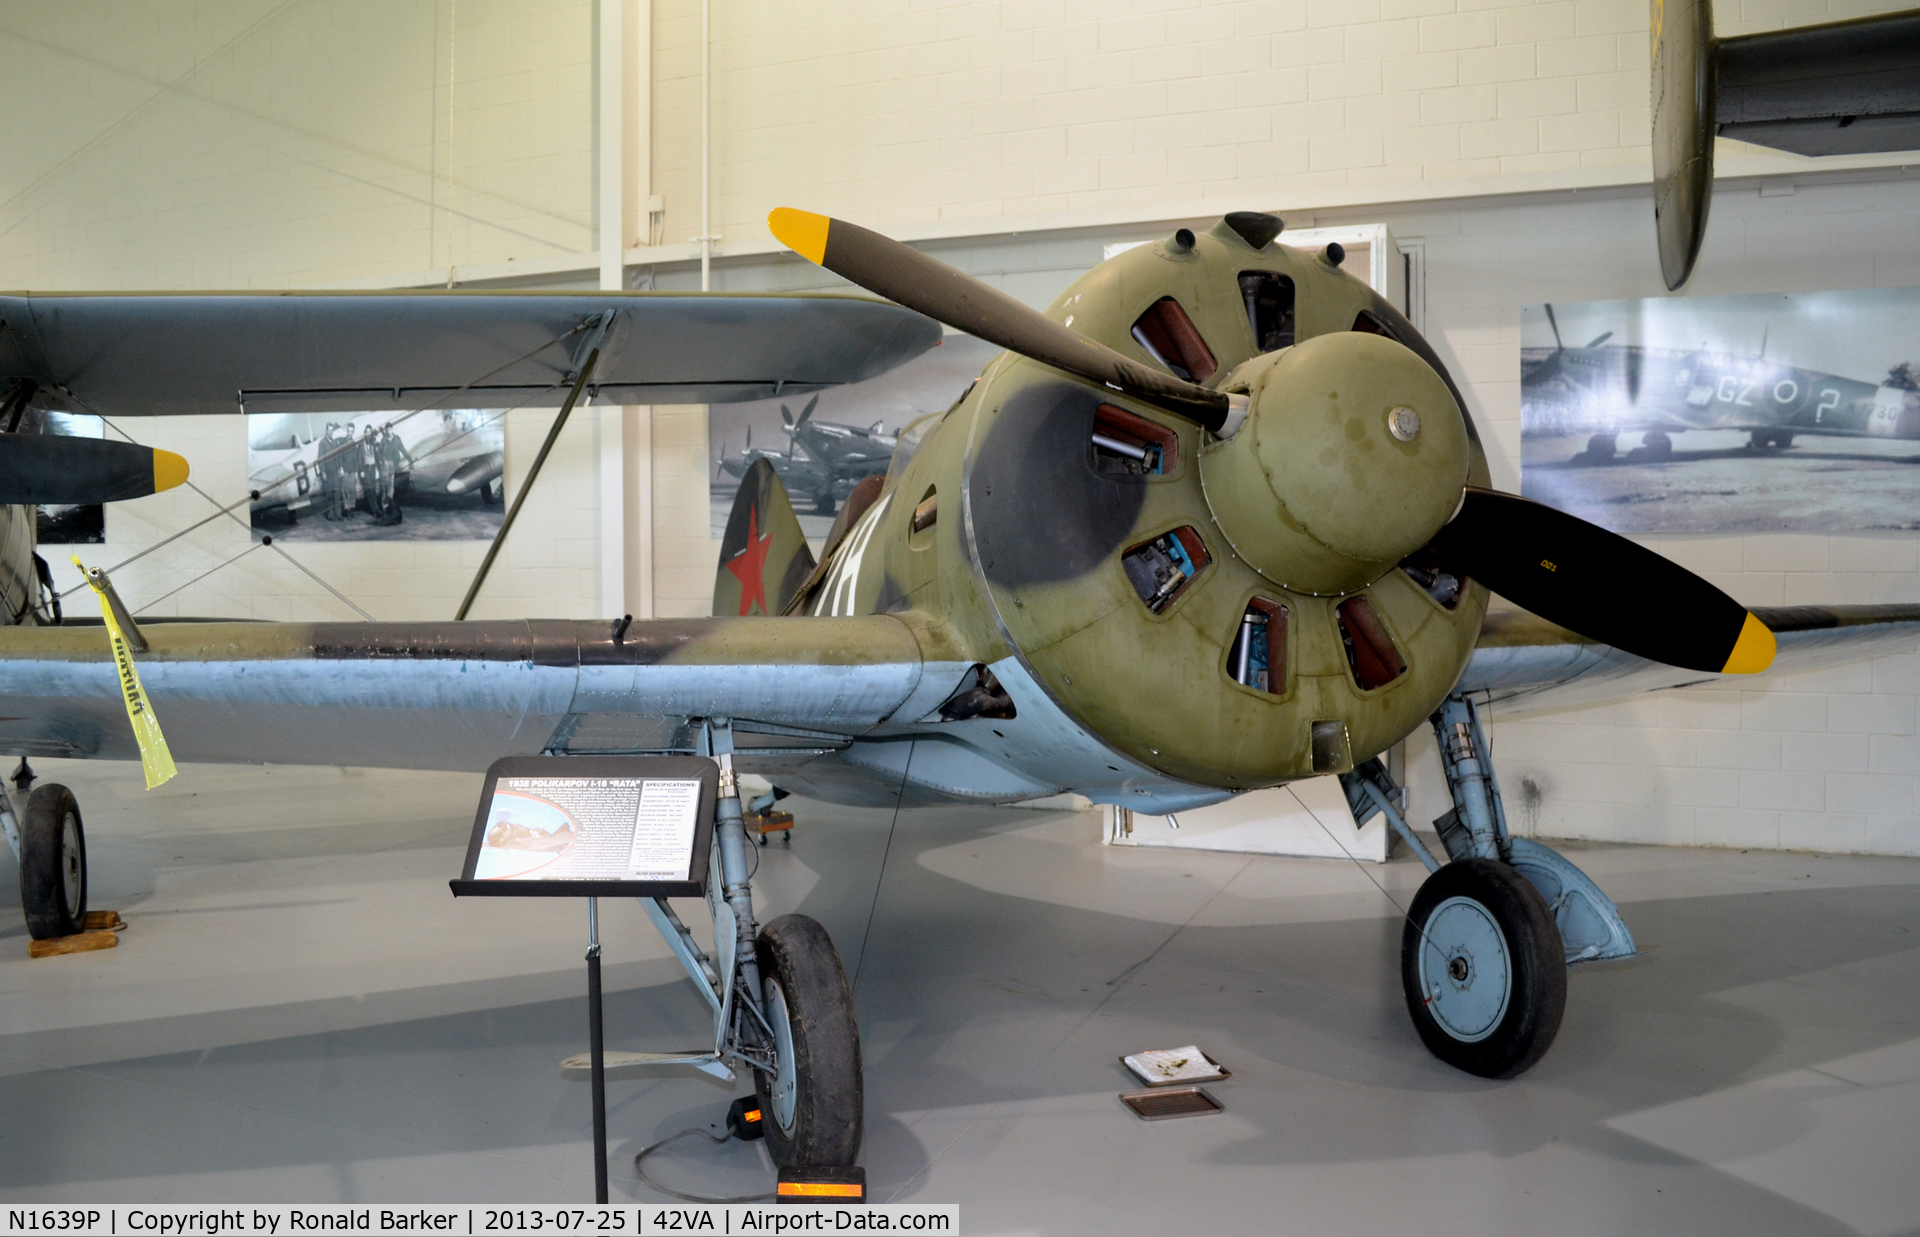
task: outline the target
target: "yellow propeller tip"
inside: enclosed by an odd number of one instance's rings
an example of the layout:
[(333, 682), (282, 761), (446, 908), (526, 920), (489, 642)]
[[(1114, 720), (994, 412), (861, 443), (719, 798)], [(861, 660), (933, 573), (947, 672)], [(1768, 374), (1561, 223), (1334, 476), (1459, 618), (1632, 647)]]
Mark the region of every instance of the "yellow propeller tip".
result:
[(785, 207), (773, 209), (768, 218), (768, 227), (778, 241), (815, 264), (823, 265), (831, 219), (822, 215)]
[(1732, 674), (1749, 674), (1761, 672), (1768, 668), (1775, 658), (1777, 643), (1773, 632), (1752, 614), (1748, 613), (1738, 639), (1721, 672)]
[(175, 487), (185, 482), (189, 474), (188, 462), (182, 455), (156, 448), (153, 452), (154, 460), (154, 492), (158, 493)]

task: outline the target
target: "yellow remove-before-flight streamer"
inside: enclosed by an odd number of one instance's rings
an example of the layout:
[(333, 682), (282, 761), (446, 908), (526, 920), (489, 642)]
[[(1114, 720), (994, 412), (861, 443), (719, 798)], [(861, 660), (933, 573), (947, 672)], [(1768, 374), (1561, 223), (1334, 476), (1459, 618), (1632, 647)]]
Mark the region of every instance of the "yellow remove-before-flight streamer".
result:
[(140, 755), (147, 789), (155, 788), (174, 777), (177, 771), (152, 704), (143, 687), (133, 661), (131, 648), (118, 619), (108, 591), (106, 574), (98, 569), (88, 570), (76, 555), (73, 560), (99, 598), (120, 685)]

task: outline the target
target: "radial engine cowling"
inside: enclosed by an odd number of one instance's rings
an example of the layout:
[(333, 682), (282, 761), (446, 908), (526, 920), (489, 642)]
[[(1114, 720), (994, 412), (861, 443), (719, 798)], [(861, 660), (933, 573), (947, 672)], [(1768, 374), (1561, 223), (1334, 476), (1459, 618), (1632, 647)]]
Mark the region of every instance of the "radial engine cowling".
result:
[(1239, 433), (1201, 456), (1201, 474), (1209, 506), (1235, 551), (1260, 574), (1295, 592), (1335, 596), (1360, 589), (1430, 540), (1458, 509), (1467, 477), (1470, 450), (1464, 420), (1447, 386), (1436, 372), (1408, 348), (1384, 336), (1355, 332), (1321, 335), (1242, 368), (1249, 379), (1250, 412)]

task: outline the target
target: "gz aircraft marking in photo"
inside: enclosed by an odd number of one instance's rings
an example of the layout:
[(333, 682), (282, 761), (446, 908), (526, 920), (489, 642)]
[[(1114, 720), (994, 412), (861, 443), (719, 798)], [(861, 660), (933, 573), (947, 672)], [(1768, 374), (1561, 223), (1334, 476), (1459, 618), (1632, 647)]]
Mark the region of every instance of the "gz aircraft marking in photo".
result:
[(1767, 359), (1764, 346), (1753, 356), (1702, 347), (1688, 350), (1610, 343), (1610, 331), (1581, 346), (1565, 346), (1553, 305), (1544, 312), (1556, 342), (1553, 348), (1529, 347), (1521, 350), (1523, 429), (1527, 434), (1590, 435), (1583, 457), (1593, 463), (1613, 458), (1619, 434), (1641, 432), (1644, 457), (1657, 460), (1672, 455), (1672, 435), (1691, 430), (1730, 430), (1748, 433), (1750, 446), (1761, 450), (1790, 448), (1796, 436), (1920, 440), (1920, 366), (1908, 361), (1893, 365), (1878, 384)]

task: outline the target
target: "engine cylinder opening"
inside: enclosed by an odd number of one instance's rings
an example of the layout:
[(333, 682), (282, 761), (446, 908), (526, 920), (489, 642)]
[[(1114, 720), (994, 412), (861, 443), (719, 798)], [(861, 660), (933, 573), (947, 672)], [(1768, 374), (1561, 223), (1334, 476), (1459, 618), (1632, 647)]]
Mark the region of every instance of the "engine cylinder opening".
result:
[(1249, 602), (1234, 635), (1228, 652), (1226, 666), (1229, 677), (1235, 682), (1252, 690), (1275, 696), (1285, 695), (1287, 687), (1286, 668), (1288, 607), (1264, 598), (1255, 596)]
[(1125, 551), (1122, 556), (1122, 566), (1141, 601), (1156, 615), (1162, 613), (1185, 592), (1193, 580), (1211, 564), (1211, 556), (1197, 532), (1191, 526), (1183, 526)]
[(1153, 359), (1182, 379), (1203, 384), (1214, 375), (1218, 367), (1215, 357), (1178, 301), (1169, 296), (1160, 298), (1138, 318), (1132, 328), (1132, 337)]
[(1101, 474), (1147, 476), (1166, 475), (1177, 470), (1179, 460), (1178, 437), (1175, 432), (1146, 418), (1104, 402), (1096, 408), (1090, 442), (1093, 470)]
[(1355, 596), (1344, 601), (1336, 608), (1336, 618), (1349, 667), (1355, 682), (1364, 691), (1372, 691), (1390, 684), (1406, 673), (1407, 665), (1366, 596)]

